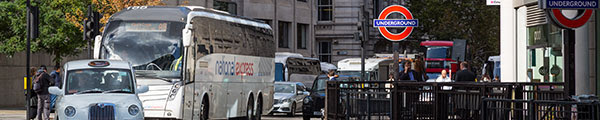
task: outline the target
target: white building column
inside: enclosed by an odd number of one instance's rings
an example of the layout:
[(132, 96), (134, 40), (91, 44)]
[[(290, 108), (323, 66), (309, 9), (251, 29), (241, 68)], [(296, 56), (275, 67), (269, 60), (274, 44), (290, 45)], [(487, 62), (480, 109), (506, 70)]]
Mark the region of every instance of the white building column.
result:
[(528, 51), (527, 48), (527, 6), (523, 6), (516, 9), (516, 27), (515, 25), (516, 31), (515, 35), (516, 41), (516, 59), (516, 65), (515, 69), (516, 73), (516, 82), (530, 82), (532, 81), (528, 80), (527, 73), (527, 67), (528, 69), (527, 60)]
[(590, 27), (587, 24), (579, 28), (575, 29), (575, 63), (575, 93), (576, 95), (587, 94), (591, 94), (594, 92), (590, 89), (592, 88), (590, 82), (589, 67), (590, 67), (589, 62), (589, 46), (588, 44)]
[(513, 0), (504, 0), (501, 2), (500, 9), (500, 46), (501, 74), (500, 78), (502, 82), (516, 82), (517, 78), (516, 74), (517, 72), (517, 63), (516, 65), (517, 55), (516, 49), (517, 47), (515, 33), (515, 20), (516, 22), (515, 15), (515, 10), (513, 6)]

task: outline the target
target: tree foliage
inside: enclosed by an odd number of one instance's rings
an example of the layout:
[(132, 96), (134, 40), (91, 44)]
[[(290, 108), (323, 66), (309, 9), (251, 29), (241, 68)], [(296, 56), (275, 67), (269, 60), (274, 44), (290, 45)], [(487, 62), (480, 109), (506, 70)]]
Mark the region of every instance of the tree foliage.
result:
[[(50, 1), (32, 1), (32, 6), (38, 6), (40, 11), (39, 17), (39, 38), (32, 40), (31, 43), (32, 52), (45, 52), (56, 56), (53, 61), (57, 63), (61, 61), (63, 57), (76, 55), (83, 50), (79, 48), (85, 45), (86, 41), (82, 40), (82, 32), (78, 30), (76, 26), (66, 21), (65, 14), (71, 12), (72, 8), (76, 8), (83, 4), (81, 1), (63, 0), (54, 0)], [(10, 1), (0, 2), (0, 12), (9, 14), (0, 14), (0, 20), (0, 53), (11, 56), (18, 52), (24, 51), (26, 47), (27, 32), (26, 17), (27, 10), (26, 5), (26, 0), (16, 0)]]
[[(145, 5), (149, 6), (156, 5), (162, 5), (160, 0), (74, 0), (32, 0), (32, 6), (39, 6), (40, 12), (40, 22), (39, 26), (40, 34), (38, 38), (31, 41), (31, 48), (32, 52), (44, 52), (55, 56), (53, 61), (57, 63), (61, 62), (63, 57), (77, 55), (83, 51), (88, 41), (83, 40), (83, 28), (82, 24), (85, 17), (88, 5), (92, 4), (96, 7), (94, 9), (102, 14), (101, 23), (105, 24), (111, 15), (129, 6), (140, 6)], [(26, 0), (15, 0), (11, 1), (4, 1), (0, 2), (0, 17), (0, 53), (10, 57), (16, 53), (26, 50), (27, 29), (26, 21), (27, 15)]]
[[(91, 2), (93, 5), (95, 11), (99, 12), (102, 16), (100, 20), (102, 25), (106, 24), (111, 15), (121, 10), (130, 6), (152, 6), (163, 5), (165, 4), (160, 1), (162, 0), (92, 0)], [(74, 13), (72, 14), (67, 14), (67, 20), (79, 27), (82, 32), (83, 30), (82, 22), (85, 18), (85, 12), (88, 8), (83, 8), (81, 9), (76, 9)], [(104, 27), (101, 27), (101, 31), (103, 31)]]
[(486, 61), (488, 56), (499, 55), (499, 40), (500, 36), (499, 32), (500, 14), (498, 6), (487, 6), (484, 0), (410, 0), (408, 3), (408, 7), (415, 18), (419, 20), (419, 26), (412, 33), (413, 39), (430, 40), (442, 40), (465, 39), (468, 41), (469, 51), (473, 65), (472, 67), (479, 67), (482, 63)]

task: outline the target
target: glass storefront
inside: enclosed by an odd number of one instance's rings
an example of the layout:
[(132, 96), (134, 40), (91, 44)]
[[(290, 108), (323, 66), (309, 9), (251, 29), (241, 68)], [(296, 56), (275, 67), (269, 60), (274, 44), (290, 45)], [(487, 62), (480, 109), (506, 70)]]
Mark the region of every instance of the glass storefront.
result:
[(542, 24), (544, 25), (531, 26), (527, 28), (527, 69), (527, 73), (528, 79), (532, 82), (563, 82), (562, 78), (563, 70), (562, 42), (561, 29), (557, 27), (550, 24)]

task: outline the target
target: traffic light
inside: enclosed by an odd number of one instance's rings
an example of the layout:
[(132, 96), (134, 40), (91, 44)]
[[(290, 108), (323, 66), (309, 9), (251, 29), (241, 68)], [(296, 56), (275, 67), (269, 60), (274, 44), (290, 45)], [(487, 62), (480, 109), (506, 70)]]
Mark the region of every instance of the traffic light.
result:
[(88, 40), (92, 40), (94, 39), (96, 35), (100, 34), (99, 27), (100, 29), (99, 19), (100, 21), (100, 14), (97, 12), (91, 12), (91, 9), (88, 13), (88, 19), (86, 20), (84, 20), (84, 38)]
[(29, 26), (30, 32), (30, 39), (36, 39), (39, 35), (39, 8), (36, 6), (29, 6), (29, 13), (28, 20), (30, 27)]

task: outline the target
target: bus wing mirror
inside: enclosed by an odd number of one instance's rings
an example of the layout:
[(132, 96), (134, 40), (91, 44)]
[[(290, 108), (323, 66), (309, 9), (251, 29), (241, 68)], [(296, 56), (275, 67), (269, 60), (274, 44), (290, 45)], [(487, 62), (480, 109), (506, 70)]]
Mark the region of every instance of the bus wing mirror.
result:
[(99, 59), (100, 57), (100, 52), (102, 37), (101, 35), (97, 35), (94, 40), (93, 56), (94, 59)]
[(192, 34), (191, 25), (187, 25), (189, 26), (186, 26), (186, 28), (182, 30), (182, 34), (183, 44), (184, 47), (189, 47), (192, 43), (191, 44), (192, 40)]

